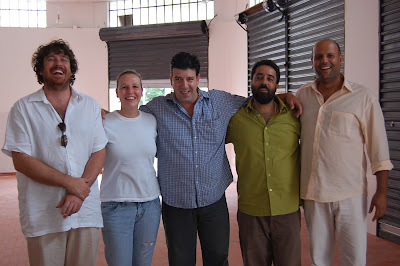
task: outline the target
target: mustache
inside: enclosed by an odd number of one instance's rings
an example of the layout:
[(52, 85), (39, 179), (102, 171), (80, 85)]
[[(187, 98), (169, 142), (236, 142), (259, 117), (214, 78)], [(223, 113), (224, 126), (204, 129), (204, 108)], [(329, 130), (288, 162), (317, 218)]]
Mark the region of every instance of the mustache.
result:
[(267, 85), (261, 85), (256, 89), (258, 90), (263, 89), (267, 89), (268, 91), (272, 91), (271, 90)]

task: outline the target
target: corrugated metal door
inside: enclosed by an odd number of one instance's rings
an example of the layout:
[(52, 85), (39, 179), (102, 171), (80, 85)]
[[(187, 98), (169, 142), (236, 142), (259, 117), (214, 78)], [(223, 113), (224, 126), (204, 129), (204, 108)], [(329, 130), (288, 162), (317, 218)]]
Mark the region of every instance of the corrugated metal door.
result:
[[(337, 41), (344, 53), (344, 0), (294, 0), (288, 2), (287, 11), (288, 17), (286, 21), (282, 17), (282, 13), (277, 10), (273, 12), (268, 12), (261, 7), (255, 7), (256, 12), (248, 12), (247, 16), (248, 46), (248, 60), (249, 76), (254, 63), (262, 59), (270, 59), (276, 62), (281, 71), (281, 77), (280, 88), (286, 90), (294, 92), (302, 85), (314, 79), (314, 72), (312, 68), (311, 61), (312, 47), (315, 42), (322, 39), (331, 39)], [(285, 31), (287, 31), (288, 45), (285, 47)]]
[(396, 243), (400, 245), (400, 1), (396, 0), (380, 0), (381, 10), (381, 30), (380, 34), (381, 38), (380, 69), (380, 99), (384, 116), (388, 139), (391, 159), (394, 166), (393, 170), (389, 172), (388, 197), (388, 208), (386, 213), (378, 222), (378, 236)]
[[(251, 70), (255, 63), (263, 59), (269, 59), (274, 61), (279, 67), (281, 74), (281, 78), (279, 92), (285, 89), (285, 73), (286, 69), (285, 62), (285, 22), (282, 18), (282, 13), (276, 10), (275, 12), (267, 12), (263, 9), (249, 15), (247, 20), (248, 42), (248, 75), (250, 80)], [(251, 90), (249, 86), (249, 93)]]
[[(344, 0), (303, 0), (301, 1), (291, 1), (289, 7), (289, 66), (289, 91), (295, 91), (303, 85), (314, 80), (315, 76), (311, 63), (312, 49), (313, 45), (319, 40), (324, 39), (330, 39), (336, 41), (339, 45), (344, 55)], [(342, 66), (342, 73), (344, 68), (344, 63)]]
[(208, 36), (202, 33), (201, 21), (194, 22), (189, 22), (162, 24), (141, 26), (134, 26), (114, 28), (102, 28), (100, 31), (100, 39), (107, 42), (109, 57), (109, 80), (112, 82), (121, 71), (132, 68), (138, 71), (142, 75), (144, 80), (168, 80), (170, 75), (170, 61), (173, 55), (179, 52), (184, 51), (198, 55), (201, 65), (201, 79), (207, 79), (208, 75)]

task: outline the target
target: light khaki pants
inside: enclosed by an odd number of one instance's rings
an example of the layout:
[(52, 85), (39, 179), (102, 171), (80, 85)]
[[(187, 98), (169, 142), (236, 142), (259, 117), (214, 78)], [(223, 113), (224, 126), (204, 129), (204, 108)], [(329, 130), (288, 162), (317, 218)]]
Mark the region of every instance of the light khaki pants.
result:
[(338, 242), (341, 266), (359, 266), (366, 265), (367, 233), (367, 195), (360, 195), (337, 202), (330, 202), (326, 203), (304, 200), (304, 213), (307, 227), (310, 239), (310, 257), (313, 265), (320, 266), (325, 266), (332, 265), (335, 252), (336, 238)]
[(72, 229), (66, 232), (52, 233), (37, 237), (27, 237), (27, 241), (29, 260), (31, 266), (96, 266), (98, 248), (100, 236), (99, 228), (79, 228), (77, 229)]

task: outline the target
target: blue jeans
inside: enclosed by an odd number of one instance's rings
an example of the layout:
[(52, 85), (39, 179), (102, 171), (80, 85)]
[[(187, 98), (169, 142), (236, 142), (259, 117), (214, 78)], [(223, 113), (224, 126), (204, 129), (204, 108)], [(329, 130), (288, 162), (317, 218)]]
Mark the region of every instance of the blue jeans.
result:
[(103, 239), (105, 247), (105, 254), (108, 265), (124, 266), (129, 265), (142, 266), (151, 265), (152, 258), (160, 222), (161, 211), (160, 198), (146, 202), (102, 202), (101, 205), (104, 227), (102, 230)]

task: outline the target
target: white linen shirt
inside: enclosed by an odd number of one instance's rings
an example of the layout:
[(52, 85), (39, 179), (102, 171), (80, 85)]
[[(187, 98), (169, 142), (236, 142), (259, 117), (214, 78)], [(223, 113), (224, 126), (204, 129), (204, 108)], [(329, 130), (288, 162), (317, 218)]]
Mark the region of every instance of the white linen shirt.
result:
[(368, 156), (373, 173), (383, 170), (391, 170), (393, 166), (390, 161), (387, 139), (382, 112), (377, 98), (373, 96), (370, 90), (358, 84), (345, 80), (341, 89), (335, 93), (325, 102), (322, 95), (318, 90), (315, 81), (301, 87), (296, 94), (303, 106), (303, 113), (300, 118), (301, 122), (301, 182), (300, 195), (302, 199), (323, 202), (333, 202), (342, 200), (362, 194), (367, 194), (367, 184), (366, 173)]
[[(65, 120), (68, 144), (65, 148), (60, 143), (61, 131), (58, 126), (62, 120), (45, 96), (44, 89), (40, 90), (17, 101), (10, 111), (7, 124), (5, 143), (2, 152), (11, 157), (11, 151), (24, 153), (37, 159), (49, 166), (61, 172), (80, 179), (87, 163), (92, 154), (104, 148), (107, 142), (102, 123), (100, 105), (92, 98), (77, 92), (71, 88), (72, 94), (66, 111)], [(100, 205), (98, 184), (96, 180), (92, 186), (89, 196), (85, 199), (79, 212), (64, 219), (61, 214), (61, 210), (55, 207), (66, 194), (66, 190), (62, 187), (50, 186), (38, 183), (21, 173), (17, 172), (19, 206), (20, 210), (20, 220), (23, 233), (27, 237), (41, 236), (49, 233), (62, 232), (81, 227), (103, 227)]]

